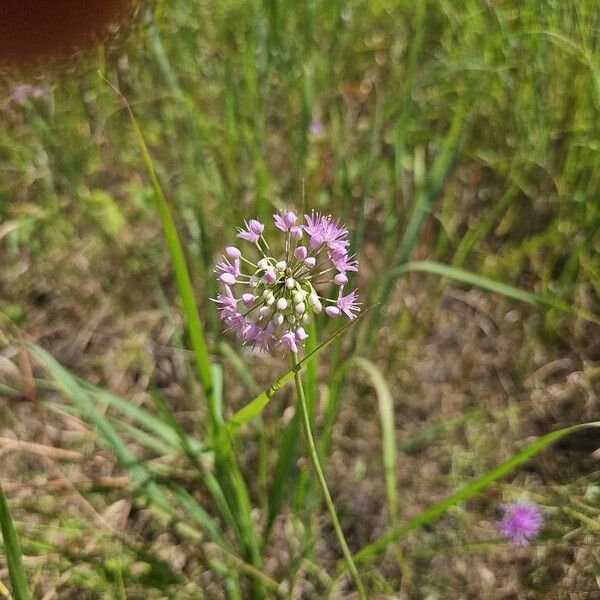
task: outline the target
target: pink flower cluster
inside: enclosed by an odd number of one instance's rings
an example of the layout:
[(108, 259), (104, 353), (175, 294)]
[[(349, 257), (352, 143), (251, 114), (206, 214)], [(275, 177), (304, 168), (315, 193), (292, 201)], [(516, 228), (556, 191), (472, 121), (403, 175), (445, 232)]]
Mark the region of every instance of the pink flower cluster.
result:
[[(324, 311), (331, 319), (343, 315), (352, 321), (360, 311), (357, 290), (344, 294), (344, 288), (348, 281), (347, 273), (359, 270), (355, 257), (349, 255), (348, 230), (330, 217), (314, 212), (304, 217), (305, 222), (301, 223), (293, 211), (285, 211), (274, 215), (274, 225), (283, 235), (284, 239), (279, 254), (275, 256), (263, 234), (265, 229), (264, 224), (255, 219), (245, 222), (245, 227), (238, 229), (237, 237), (249, 243), (253, 249), (252, 257), (244, 256), (238, 246), (228, 246), (215, 271), (224, 289), (214, 300), (217, 304), (220, 318), (243, 342), (263, 351), (272, 352), (281, 347), (296, 354), (308, 336), (304, 328), (313, 316)], [(337, 296), (328, 299), (321, 293), (332, 285), (339, 287)]]

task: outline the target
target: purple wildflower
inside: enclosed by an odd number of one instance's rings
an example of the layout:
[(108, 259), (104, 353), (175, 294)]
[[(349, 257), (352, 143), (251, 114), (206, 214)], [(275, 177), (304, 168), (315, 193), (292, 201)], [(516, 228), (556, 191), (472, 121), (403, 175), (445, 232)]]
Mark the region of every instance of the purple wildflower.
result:
[(329, 255), (332, 262), (336, 268), (340, 273), (345, 273), (351, 271), (358, 272), (358, 262), (352, 257), (350, 257), (345, 249), (334, 249)]
[(225, 284), (225, 294), (219, 293), (216, 299), (212, 300), (219, 305), (218, 309), (222, 319), (223, 319), (223, 314), (229, 313), (233, 313), (237, 311), (237, 300), (234, 296), (230, 287)]
[[(314, 213), (305, 216), (304, 223), (293, 211), (284, 211), (273, 215), (275, 228), (285, 234), (280, 255), (274, 254), (263, 237), (264, 225), (255, 219), (245, 222), (245, 227), (238, 229), (237, 237), (254, 245), (254, 254), (260, 253), (257, 258), (242, 256), (242, 251), (235, 246), (226, 247), (224, 256), (216, 265), (215, 271), (219, 280), (225, 286), (225, 292), (219, 294), (215, 300), (221, 320), (246, 344), (263, 351), (271, 352), (281, 347), (296, 354), (309, 336), (304, 328), (312, 317), (324, 311), (330, 318), (344, 315), (352, 320), (360, 310), (356, 290), (344, 296), (344, 287), (348, 282), (346, 271), (357, 270), (356, 261), (348, 256), (348, 230), (330, 217)], [(322, 289), (332, 285), (338, 286), (338, 294), (332, 298), (322, 297)], [(305, 231), (308, 235), (309, 243), (302, 246), (300, 241)], [(243, 272), (249, 266), (249, 272)]]
[(264, 225), (257, 220), (252, 219), (248, 222), (245, 222), (246, 227), (245, 229), (239, 228), (238, 231), (237, 237), (244, 240), (248, 241), (252, 243), (257, 243), (261, 236), (264, 230)]
[(296, 224), (297, 220), (297, 216), (294, 212), (290, 211), (286, 211), (278, 214), (273, 215), (275, 226), (282, 231), (287, 232)]
[(22, 83), (23, 84), (16, 84), (12, 90), (11, 99), (14, 103), (22, 106), (31, 99), (37, 99), (42, 97), (44, 93), (44, 89), (42, 86)]
[(357, 301), (358, 299), (357, 290), (355, 290), (345, 296), (342, 295), (343, 289), (340, 289), (339, 295), (336, 304), (337, 308), (347, 316), (351, 321), (356, 317), (356, 313), (360, 312), (359, 304)]
[(234, 261), (232, 264), (226, 257), (222, 261), (216, 264), (216, 272), (232, 274), (236, 278), (240, 273), (240, 262), (239, 258), (234, 259)]
[(325, 216), (314, 212), (309, 215), (305, 215), (306, 224), (304, 228), (310, 239), (311, 246), (316, 247), (326, 244), (330, 250), (338, 250), (343, 249), (349, 246), (348, 235), (348, 230), (340, 226), (339, 221), (335, 221), (329, 216)]
[(298, 353), (298, 349), (296, 341), (296, 337), (294, 333), (288, 331), (282, 335), (279, 343), (290, 351), (296, 354)]
[(299, 240), (302, 237), (303, 231), (302, 227), (296, 225), (298, 216), (293, 211), (286, 211), (281, 213), (273, 215), (275, 226), (282, 231), (289, 232), (293, 239)]
[(319, 136), (323, 134), (325, 130), (324, 126), (322, 122), (318, 120), (312, 120), (309, 126), (309, 133), (314, 136)]
[(498, 521), (497, 526), (501, 536), (512, 541), (519, 546), (525, 547), (537, 536), (543, 524), (543, 516), (539, 506), (532, 503), (510, 503), (501, 505), (504, 514), (502, 519)]

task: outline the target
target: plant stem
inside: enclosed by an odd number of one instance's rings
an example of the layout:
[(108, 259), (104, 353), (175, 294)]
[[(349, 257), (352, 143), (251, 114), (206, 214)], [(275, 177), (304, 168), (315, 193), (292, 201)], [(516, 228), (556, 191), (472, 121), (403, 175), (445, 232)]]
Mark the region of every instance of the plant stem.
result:
[(30, 600), (30, 595), (26, 577), (22, 562), (22, 555), (19, 540), (9, 511), (8, 504), (1, 485), (0, 486), (0, 530), (3, 540), (9, 574), (12, 585), (15, 600)]
[(361, 581), (339, 521), (336, 510), (327, 485), (319, 459), (314, 439), (311, 428), (310, 421), (304, 390), (299, 372), (295, 368), (298, 364), (297, 356), (291, 352), (291, 360), (294, 371), (294, 377), (298, 399), (302, 414), (302, 421), (309, 454), (325, 499), (326, 504), (330, 514), (333, 526), (344, 556), (348, 570), (355, 584), (360, 600), (366, 600), (367, 598), (363, 585)]

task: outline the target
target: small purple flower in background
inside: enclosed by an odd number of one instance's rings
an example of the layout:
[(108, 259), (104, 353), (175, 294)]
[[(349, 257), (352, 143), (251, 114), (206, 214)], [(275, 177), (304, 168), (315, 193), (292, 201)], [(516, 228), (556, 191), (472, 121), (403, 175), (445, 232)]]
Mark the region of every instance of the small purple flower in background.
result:
[[(348, 282), (347, 271), (358, 271), (358, 263), (348, 252), (348, 230), (330, 217), (314, 212), (305, 216), (305, 223), (299, 222), (298, 215), (290, 210), (273, 215), (274, 224), (279, 233), (285, 234), (280, 254), (276, 256), (264, 237), (264, 224), (255, 219), (245, 222), (245, 227), (238, 229), (237, 237), (251, 244), (257, 258), (244, 256), (241, 250), (234, 246), (228, 246), (222, 259), (216, 266), (217, 279), (225, 288), (213, 301), (217, 303), (220, 318), (243, 342), (263, 351), (272, 352), (278, 348), (283, 348), (296, 354), (308, 337), (304, 326), (315, 316), (323, 311), (332, 318), (344, 315), (352, 321), (360, 311), (357, 290), (344, 294), (344, 287)], [(327, 298), (322, 295), (323, 289), (332, 285), (338, 286), (337, 297)], [(302, 243), (305, 234), (309, 241)], [(246, 274), (242, 267), (249, 268)]]
[(510, 503), (504, 504), (500, 507), (503, 511), (503, 518), (497, 524), (498, 529), (501, 536), (512, 541), (519, 546), (524, 547), (528, 545), (539, 533), (543, 524), (543, 516), (540, 507), (534, 503)]
[(325, 129), (323, 123), (319, 120), (312, 120), (309, 126), (309, 133), (313, 136), (317, 137), (322, 135), (324, 133)]
[(22, 106), (30, 99), (37, 99), (43, 96), (44, 92), (44, 88), (42, 86), (22, 83), (14, 86), (12, 90), (11, 99), (15, 104)]

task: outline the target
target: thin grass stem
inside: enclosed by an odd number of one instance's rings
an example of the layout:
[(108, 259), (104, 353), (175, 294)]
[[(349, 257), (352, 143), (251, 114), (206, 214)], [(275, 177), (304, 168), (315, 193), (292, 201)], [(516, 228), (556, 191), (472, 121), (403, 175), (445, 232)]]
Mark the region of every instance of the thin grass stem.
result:
[[(367, 597), (363, 585), (361, 581), (339, 521), (335, 507), (328, 488), (320, 462), (310, 424), (310, 418), (301, 377), (298, 371), (295, 371), (294, 378), (299, 403), (302, 415), (302, 421), (308, 449), (310, 457), (318, 479), (332, 522), (337, 537), (343, 553), (348, 570), (355, 584), (360, 600), (366, 600)], [(292, 367), (294, 368), (299, 364), (295, 354), (291, 353), (291, 357)]]

